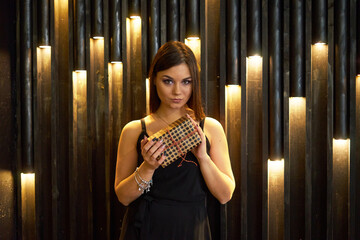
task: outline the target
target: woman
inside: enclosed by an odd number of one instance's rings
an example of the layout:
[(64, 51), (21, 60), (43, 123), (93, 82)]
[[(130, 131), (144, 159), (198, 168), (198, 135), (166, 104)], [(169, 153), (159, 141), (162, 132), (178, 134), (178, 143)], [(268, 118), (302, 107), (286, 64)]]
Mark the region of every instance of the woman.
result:
[[(193, 240), (211, 239), (206, 207), (206, 195), (209, 191), (220, 203), (224, 204), (230, 200), (235, 187), (235, 183), (230, 162), (226, 137), (220, 123), (214, 119), (205, 116), (201, 104), (199, 69), (193, 52), (184, 43), (172, 41), (165, 44), (159, 49), (152, 63), (149, 73), (151, 90), (150, 95), (150, 108), (151, 114), (140, 120), (130, 122), (123, 128), (119, 142), (115, 181), (115, 191), (120, 202), (128, 208), (125, 215), (120, 239), (154, 239), (158, 240), (165, 239)], [(149, 141), (148, 137), (184, 115), (193, 121), (203, 142), (186, 155), (186, 160), (180, 166), (181, 158), (171, 164), (165, 168), (159, 167), (165, 159), (165, 155), (160, 154), (165, 150), (162, 142)]]

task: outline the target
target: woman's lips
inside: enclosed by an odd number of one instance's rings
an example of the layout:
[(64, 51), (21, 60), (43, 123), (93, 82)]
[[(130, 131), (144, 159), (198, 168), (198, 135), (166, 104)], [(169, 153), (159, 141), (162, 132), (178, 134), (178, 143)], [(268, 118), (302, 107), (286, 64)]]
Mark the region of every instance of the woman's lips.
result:
[(182, 100), (183, 99), (171, 99), (173, 103), (180, 103)]

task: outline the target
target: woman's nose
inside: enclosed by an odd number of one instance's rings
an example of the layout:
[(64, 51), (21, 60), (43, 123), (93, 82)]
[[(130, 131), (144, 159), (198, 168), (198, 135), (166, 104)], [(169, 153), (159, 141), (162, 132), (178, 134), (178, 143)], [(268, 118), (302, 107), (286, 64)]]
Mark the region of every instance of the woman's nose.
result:
[(174, 83), (173, 92), (173, 93), (177, 95), (178, 94), (180, 94), (180, 85), (181, 84), (177, 83), (175, 85)]

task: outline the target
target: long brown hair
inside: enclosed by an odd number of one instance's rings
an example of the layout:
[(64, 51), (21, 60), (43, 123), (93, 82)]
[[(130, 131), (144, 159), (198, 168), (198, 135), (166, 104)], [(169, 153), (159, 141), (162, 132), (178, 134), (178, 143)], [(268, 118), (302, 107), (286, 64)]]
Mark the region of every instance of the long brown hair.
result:
[(188, 46), (181, 42), (175, 41), (170, 41), (161, 46), (158, 51), (153, 60), (149, 70), (150, 90), (150, 112), (152, 113), (156, 111), (160, 105), (161, 101), (157, 93), (155, 82), (156, 76), (159, 71), (165, 70), (183, 63), (187, 64), (189, 68), (192, 80), (192, 94), (190, 98), (187, 103), (187, 105), (190, 109), (194, 111), (196, 121), (197, 120), (201, 120), (205, 115), (202, 106), (201, 98), (200, 79), (199, 67), (197, 63), (196, 59), (192, 51)]

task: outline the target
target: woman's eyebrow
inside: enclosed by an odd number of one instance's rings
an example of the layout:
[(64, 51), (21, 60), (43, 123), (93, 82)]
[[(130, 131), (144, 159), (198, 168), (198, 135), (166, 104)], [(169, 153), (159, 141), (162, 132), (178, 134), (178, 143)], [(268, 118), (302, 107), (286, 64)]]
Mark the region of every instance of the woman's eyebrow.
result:
[(168, 78), (173, 79), (171, 76), (167, 75), (162, 75), (163, 78)]

